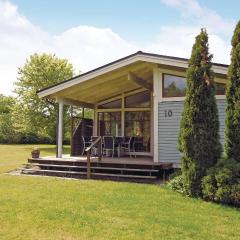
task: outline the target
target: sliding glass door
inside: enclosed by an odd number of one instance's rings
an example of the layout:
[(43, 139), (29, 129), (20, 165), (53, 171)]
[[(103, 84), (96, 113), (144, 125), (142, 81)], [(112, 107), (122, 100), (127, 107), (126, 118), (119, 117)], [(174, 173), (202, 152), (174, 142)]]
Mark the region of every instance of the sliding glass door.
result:
[(121, 112), (99, 112), (98, 115), (98, 135), (101, 136), (120, 136), (121, 134)]
[(119, 97), (114, 97), (114, 99), (105, 100), (101, 103), (98, 104), (97, 111), (98, 115), (97, 120), (98, 125), (97, 128), (97, 134), (100, 136), (113, 136), (134, 137), (134, 144), (136, 152), (150, 152), (151, 144), (151, 103), (151, 95), (149, 91), (136, 91), (138, 92), (123, 94)]
[(125, 136), (130, 137), (135, 137), (135, 151), (138, 152), (150, 152), (150, 111), (135, 111), (133, 112), (125, 112)]

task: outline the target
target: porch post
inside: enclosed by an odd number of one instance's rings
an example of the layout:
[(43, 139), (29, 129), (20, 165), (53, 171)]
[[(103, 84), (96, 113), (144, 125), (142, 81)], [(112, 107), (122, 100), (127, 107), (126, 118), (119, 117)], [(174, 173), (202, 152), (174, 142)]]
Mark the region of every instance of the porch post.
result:
[(151, 106), (150, 115), (150, 150), (151, 156), (154, 156), (154, 138), (153, 140), (154, 136), (154, 104), (153, 100), (154, 102), (153, 95), (154, 95), (153, 91), (151, 91), (150, 106)]
[(93, 127), (93, 136), (98, 136), (98, 128), (97, 130), (98, 126), (98, 117), (97, 106), (96, 104), (94, 108), (94, 112)]
[(124, 112), (125, 108), (125, 98), (124, 100), (125, 95), (123, 92), (121, 99), (122, 103), (121, 101), (121, 136), (124, 137), (125, 135), (125, 110)]
[(62, 99), (59, 99), (58, 97), (57, 101), (59, 105), (58, 120), (58, 127), (57, 144), (57, 157), (60, 158), (62, 157), (62, 149), (63, 133), (63, 103)]
[(160, 98), (160, 90), (161, 78), (161, 74), (157, 66), (153, 70), (153, 127), (154, 131), (153, 138), (153, 158), (154, 162), (158, 162), (159, 160), (159, 154), (158, 143), (159, 139), (158, 122), (158, 105)]

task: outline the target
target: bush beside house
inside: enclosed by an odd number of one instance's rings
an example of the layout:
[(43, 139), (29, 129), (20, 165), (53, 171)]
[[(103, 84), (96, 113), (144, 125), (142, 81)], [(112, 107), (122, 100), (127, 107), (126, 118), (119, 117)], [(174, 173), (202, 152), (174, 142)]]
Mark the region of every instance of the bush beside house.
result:
[[(235, 29), (232, 39), (231, 63), (228, 72), (228, 80), (226, 94), (226, 105), (225, 138), (225, 156), (220, 159), (221, 149), (219, 142), (219, 136), (215, 131), (220, 127), (217, 118), (217, 113), (215, 99), (212, 94), (214, 93), (214, 85), (212, 81), (211, 62), (211, 55), (208, 55), (208, 48), (206, 31), (202, 31), (200, 35), (196, 37), (196, 42), (193, 47), (192, 54), (189, 64), (189, 68), (187, 76), (187, 92), (179, 137), (179, 150), (183, 153), (182, 164), (182, 174), (171, 179), (168, 185), (171, 189), (184, 194), (198, 197), (202, 197), (206, 200), (231, 205), (236, 207), (240, 207), (240, 20)], [(214, 140), (204, 131), (209, 127), (204, 124), (209, 124), (213, 129), (209, 131), (214, 135), (216, 145), (213, 144)], [(212, 122), (208, 122), (208, 116), (204, 114), (208, 111), (209, 107), (213, 109)], [(210, 63), (204, 67), (205, 61)], [(210, 145), (210, 149), (205, 147)], [(201, 64), (203, 62), (203, 69)], [(205, 105), (207, 103), (211, 105)]]
[(240, 20), (235, 29), (231, 42), (232, 46), (231, 55), (231, 62), (229, 66), (228, 73), (228, 80), (226, 94), (227, 105), (226, 110), (225, 136), (225, 151), (228, 158), (232, 158), (239, 162), (240, 162)]
[(207, 176), (204, 177), (202, 182), (203, 194), (204, 199), (225, 204), (230, 204), (237, 207), (240, 207), (240, 163), (233, 159), (221, 159), (213, 168), (209, 169)]
[(240, 207), (240, 20), (235, 28), (231, 43), (232, 45), (231, 58), (231, 62), (229, 66), (228, 75), (228, 80), (226, 94), (226, 105), (227, 103), (226, 111), (225, 134), (225, 151), (226, 157), (224, 160), (220, 160), (217, 165), (209, 170), (207, 176), (204, 177), (202, 185), (203, 189), (203, 196), (205, 199), (236, 206)]

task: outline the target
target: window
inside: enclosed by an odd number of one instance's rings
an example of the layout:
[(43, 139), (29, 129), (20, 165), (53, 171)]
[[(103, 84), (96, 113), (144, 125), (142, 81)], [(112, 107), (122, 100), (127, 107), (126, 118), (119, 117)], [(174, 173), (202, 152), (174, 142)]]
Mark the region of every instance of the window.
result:
[(150, 107), (150, 93), (149, 91), (145, 91), (129, 96), (128, 95), (125, 99), (125, 107), (128, 108), (145, 108)]
[(225, 95), (226, 88), (226, 84), (222, 83), (216, 82), (216, 95)]
[(106, 135), (115, 136), (120, 136), (121, 134), (121, 113), (119, 112), (101, 112), (99, 113), (98, 114), (98, 134), (101, 136), (108, 136)]
[(150, 131), (151, 133), (150, 124), (150, 111), (140, 111), (138, 112), (125, 112), (125, 136), (130, 137), (135, 137), (134, 147), (136, 152), (149, 152), (150, 150)]
[(183, 77), (182, 77), (171, 75), (164, 74), (163, 77), (163, 97), (181, 97), (185, 96), (186, 90), (186, 79)]
[(121, 99), (117, 99), (119, 100), (115, 100), (104, 104), (98, 106), (99, 109), (112, 109), (121, 108)]

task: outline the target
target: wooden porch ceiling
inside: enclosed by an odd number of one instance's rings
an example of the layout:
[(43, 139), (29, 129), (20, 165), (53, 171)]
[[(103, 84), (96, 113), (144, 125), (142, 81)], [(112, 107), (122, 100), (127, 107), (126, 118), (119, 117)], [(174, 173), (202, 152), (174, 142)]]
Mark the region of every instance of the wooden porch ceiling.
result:
[(131, 73), (146, 81), (146, 85), (152, 84), (153, 78), (153, 67), (150, 63), (138, 62), (125, 67), (121, 68), (111, 72), (97, 77), (70, 87), (62, 91), (57, 92), (57, 93), (51, 97), (59, 97), (65, 99), (82, 102), (89, 104), (95, 104), (105, 99), (122, 94), (122, 93), (145, 87), (140, 85), (135, 81), (130, 81), (128, 77), (129, 73)]

